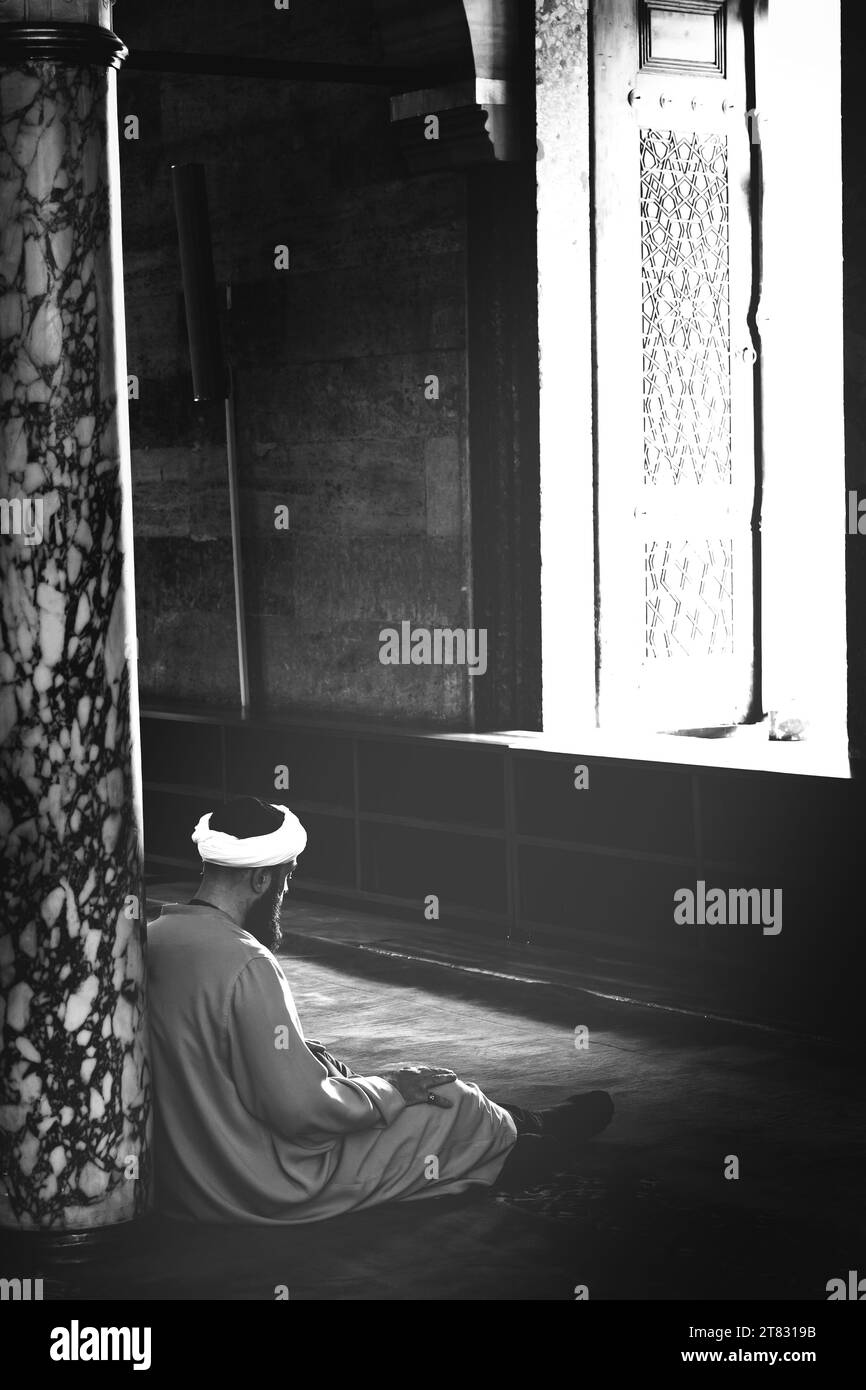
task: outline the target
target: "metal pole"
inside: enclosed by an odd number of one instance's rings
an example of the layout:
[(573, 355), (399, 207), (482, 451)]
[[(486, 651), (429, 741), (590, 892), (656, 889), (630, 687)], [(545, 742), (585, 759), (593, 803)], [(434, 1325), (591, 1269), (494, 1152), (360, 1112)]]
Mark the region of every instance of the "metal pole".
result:
[(249, 679), (243, 577), (237, 461), (237, 443), (234, 392), (234, 374), (230, 365), (227, 370), (227, 394), (225, 403), (226, 437), (233, 563), (240, 698), (242, 714), (247, 715), (250, 709)]

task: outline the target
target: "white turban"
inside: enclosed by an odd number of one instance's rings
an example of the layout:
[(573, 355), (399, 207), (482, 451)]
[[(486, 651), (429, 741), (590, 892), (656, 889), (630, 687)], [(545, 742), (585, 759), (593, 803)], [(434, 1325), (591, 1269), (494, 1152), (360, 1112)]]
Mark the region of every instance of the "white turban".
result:
[(274, 867), (295, 859), (305, 848), (307, 841), (306, 831), (296, 816), (286, 806), (274, 806), (285, 815), (282, 826), (267, 835), (239, 838), (210, 828), (212, 812), (204, 816), (198, 822), (191, 838), (197, 846), (201, 858), (204, 862), (225, 867), (250, 869)]

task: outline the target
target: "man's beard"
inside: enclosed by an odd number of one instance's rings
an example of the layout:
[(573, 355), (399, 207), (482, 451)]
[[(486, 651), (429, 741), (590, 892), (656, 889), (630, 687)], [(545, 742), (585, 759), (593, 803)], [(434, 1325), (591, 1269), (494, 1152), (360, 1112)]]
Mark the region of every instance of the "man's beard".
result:
[(244, 928), (262, 944), (274, 953), (278, 950), (282, 939), (280, 919), (281, 907), (285, 889), (285, 875), (276, 877), (272, 887), (251, 905), (244, 922)]

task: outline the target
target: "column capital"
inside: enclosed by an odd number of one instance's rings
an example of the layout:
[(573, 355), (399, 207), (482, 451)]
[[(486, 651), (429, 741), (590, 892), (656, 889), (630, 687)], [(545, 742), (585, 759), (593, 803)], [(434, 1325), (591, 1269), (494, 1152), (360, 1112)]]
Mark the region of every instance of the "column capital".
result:
[(42, 61), (76, 64), (103, 64), (117, 68), (127, 55), (127, 50), (111, 28), (113, 0), (0, 0), (0, 65)]
[(112, 28), (112, 12), (114, 0), (0, 0), (0, 23), (47, 25), (68, 24), (87, 24), (107, 29)]

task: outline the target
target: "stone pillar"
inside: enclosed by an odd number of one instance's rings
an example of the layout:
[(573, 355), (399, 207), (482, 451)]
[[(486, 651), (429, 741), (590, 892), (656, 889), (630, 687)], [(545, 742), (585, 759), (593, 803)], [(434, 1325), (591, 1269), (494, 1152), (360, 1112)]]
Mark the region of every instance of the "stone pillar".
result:
[(0, 569), (0, 1225), (22, 1231), (81, 1232), (126, 1221), (145, 1210), (148, 1199), (149, 1074), (145, 1048), (141, 797), (132, 566), (131, 498), (121, 265), (115, 71), (126, 51), (111, 30), (110, 0), (0, 0), (0, 498), (4, 500)]

